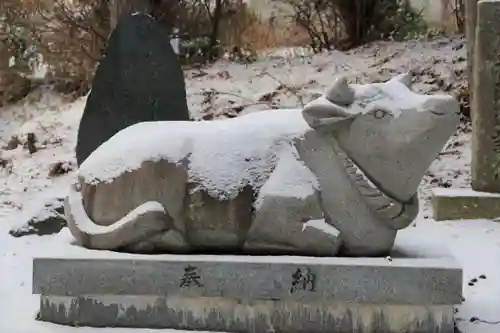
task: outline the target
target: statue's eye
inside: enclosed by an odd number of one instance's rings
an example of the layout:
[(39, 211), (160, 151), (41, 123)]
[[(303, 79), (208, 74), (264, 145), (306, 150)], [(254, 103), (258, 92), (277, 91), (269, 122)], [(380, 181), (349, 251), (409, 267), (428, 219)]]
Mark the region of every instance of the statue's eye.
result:
[(372, 113), (374, 118), (378, 119), (382, 119), (383, 118), (387, 115), (388, 115), (388, 112), (379, 109), (379, 110), (372, 111), (374, 112)]

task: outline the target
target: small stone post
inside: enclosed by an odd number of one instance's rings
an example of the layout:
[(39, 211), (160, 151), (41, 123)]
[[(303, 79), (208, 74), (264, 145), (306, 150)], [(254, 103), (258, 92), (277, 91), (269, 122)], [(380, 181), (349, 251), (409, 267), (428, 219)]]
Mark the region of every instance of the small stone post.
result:
[[(477, 4), (477, 13), (475, 33), (475, 42), (473, 50), (472, 77), (469, 77), (473, 96), (471, 113), (472, 121), (472, 161), (471, 165), (472, 183), (472, 191), (452, 189), (435, 189), (432, 201), (435, 221), (469, 219), (495, 219), (500, 217), (500, 0), (480, 0)], [(470, 16), (467, 27), (470, 28)], [(468, 4), (477, 0), (470, 0)]]
[(472, 157), (472, 188), (477, 191), (500, 193), (500, 0), (482, 0), (478, 2), (477, 12), (478, 16), (477, 20), (473, 70), (473, 94), (474, 98), (472, 102)]

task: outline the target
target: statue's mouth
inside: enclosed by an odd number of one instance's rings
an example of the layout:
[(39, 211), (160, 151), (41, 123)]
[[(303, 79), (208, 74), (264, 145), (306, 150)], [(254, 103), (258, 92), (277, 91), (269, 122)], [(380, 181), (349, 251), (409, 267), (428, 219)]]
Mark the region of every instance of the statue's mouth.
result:
[(382, 186), (377, 186), (363, 170), (351, 159), (342, 152), (345, 168), (352, 182), (355, 183), (362, 196), (364, 197), (368, 205), (378, 217), (385, 221), (389, 221), (391, 225), (397, 229), (403, 228), (411, 223), (418, 213), (418, 195), (416, 192), (408, 202), (402, 202), (383, 190)]

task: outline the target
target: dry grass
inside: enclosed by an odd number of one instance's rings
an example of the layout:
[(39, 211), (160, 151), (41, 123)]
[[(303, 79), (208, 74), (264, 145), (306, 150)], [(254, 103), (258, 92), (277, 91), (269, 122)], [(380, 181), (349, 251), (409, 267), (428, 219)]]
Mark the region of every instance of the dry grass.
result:
[(306, 31), (295, 24), (286, 20), (264, 20), (245, 7), (241, 7), (239, 11), (223, 22), (222, 26), (220, 39), (225, 46), (229, 48), (236, 46), (257, 50), (287, 46), (302, 46), (308, 44), (309, 40)]
[(463, 33), (463, 31), (459, 31), (463, 28), (461, 26), (464, 22), (465, 17), (463, 17), (464, 12), (457, 11), (457, 6), (460, 1), (452, 1), (448, 0), (448, 1), (443, 2), (443, 7), (441, 27), (446, 33), (454, 34), (457, 33)]
[(263, 23), (259, 22), (249, 26), (241, 37), (244, 44), (251, 45), (257, 50), (286, 46), (303, 46), (309, 43), (309, 37), (304, 30), (292, 23)]

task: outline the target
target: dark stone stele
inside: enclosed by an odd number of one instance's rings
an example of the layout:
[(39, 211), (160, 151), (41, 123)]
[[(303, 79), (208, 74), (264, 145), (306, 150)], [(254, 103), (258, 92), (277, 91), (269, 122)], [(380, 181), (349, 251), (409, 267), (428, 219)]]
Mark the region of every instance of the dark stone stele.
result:
[(109, 38), (105, 56), (101, 60), (96, 72), (89, 97), (80, 123), (76, 148), (77, 163), (79, 167), (89, 155), (104, 142), (121, 130), (134, 124), (145, 121), (180, 121), (190, 120), (189, 111), (187, 106), (184, 77), (176, 55), (171, 47), (169, 33), (162, 25), (146, 14), (134, 14), (121, 20)]

